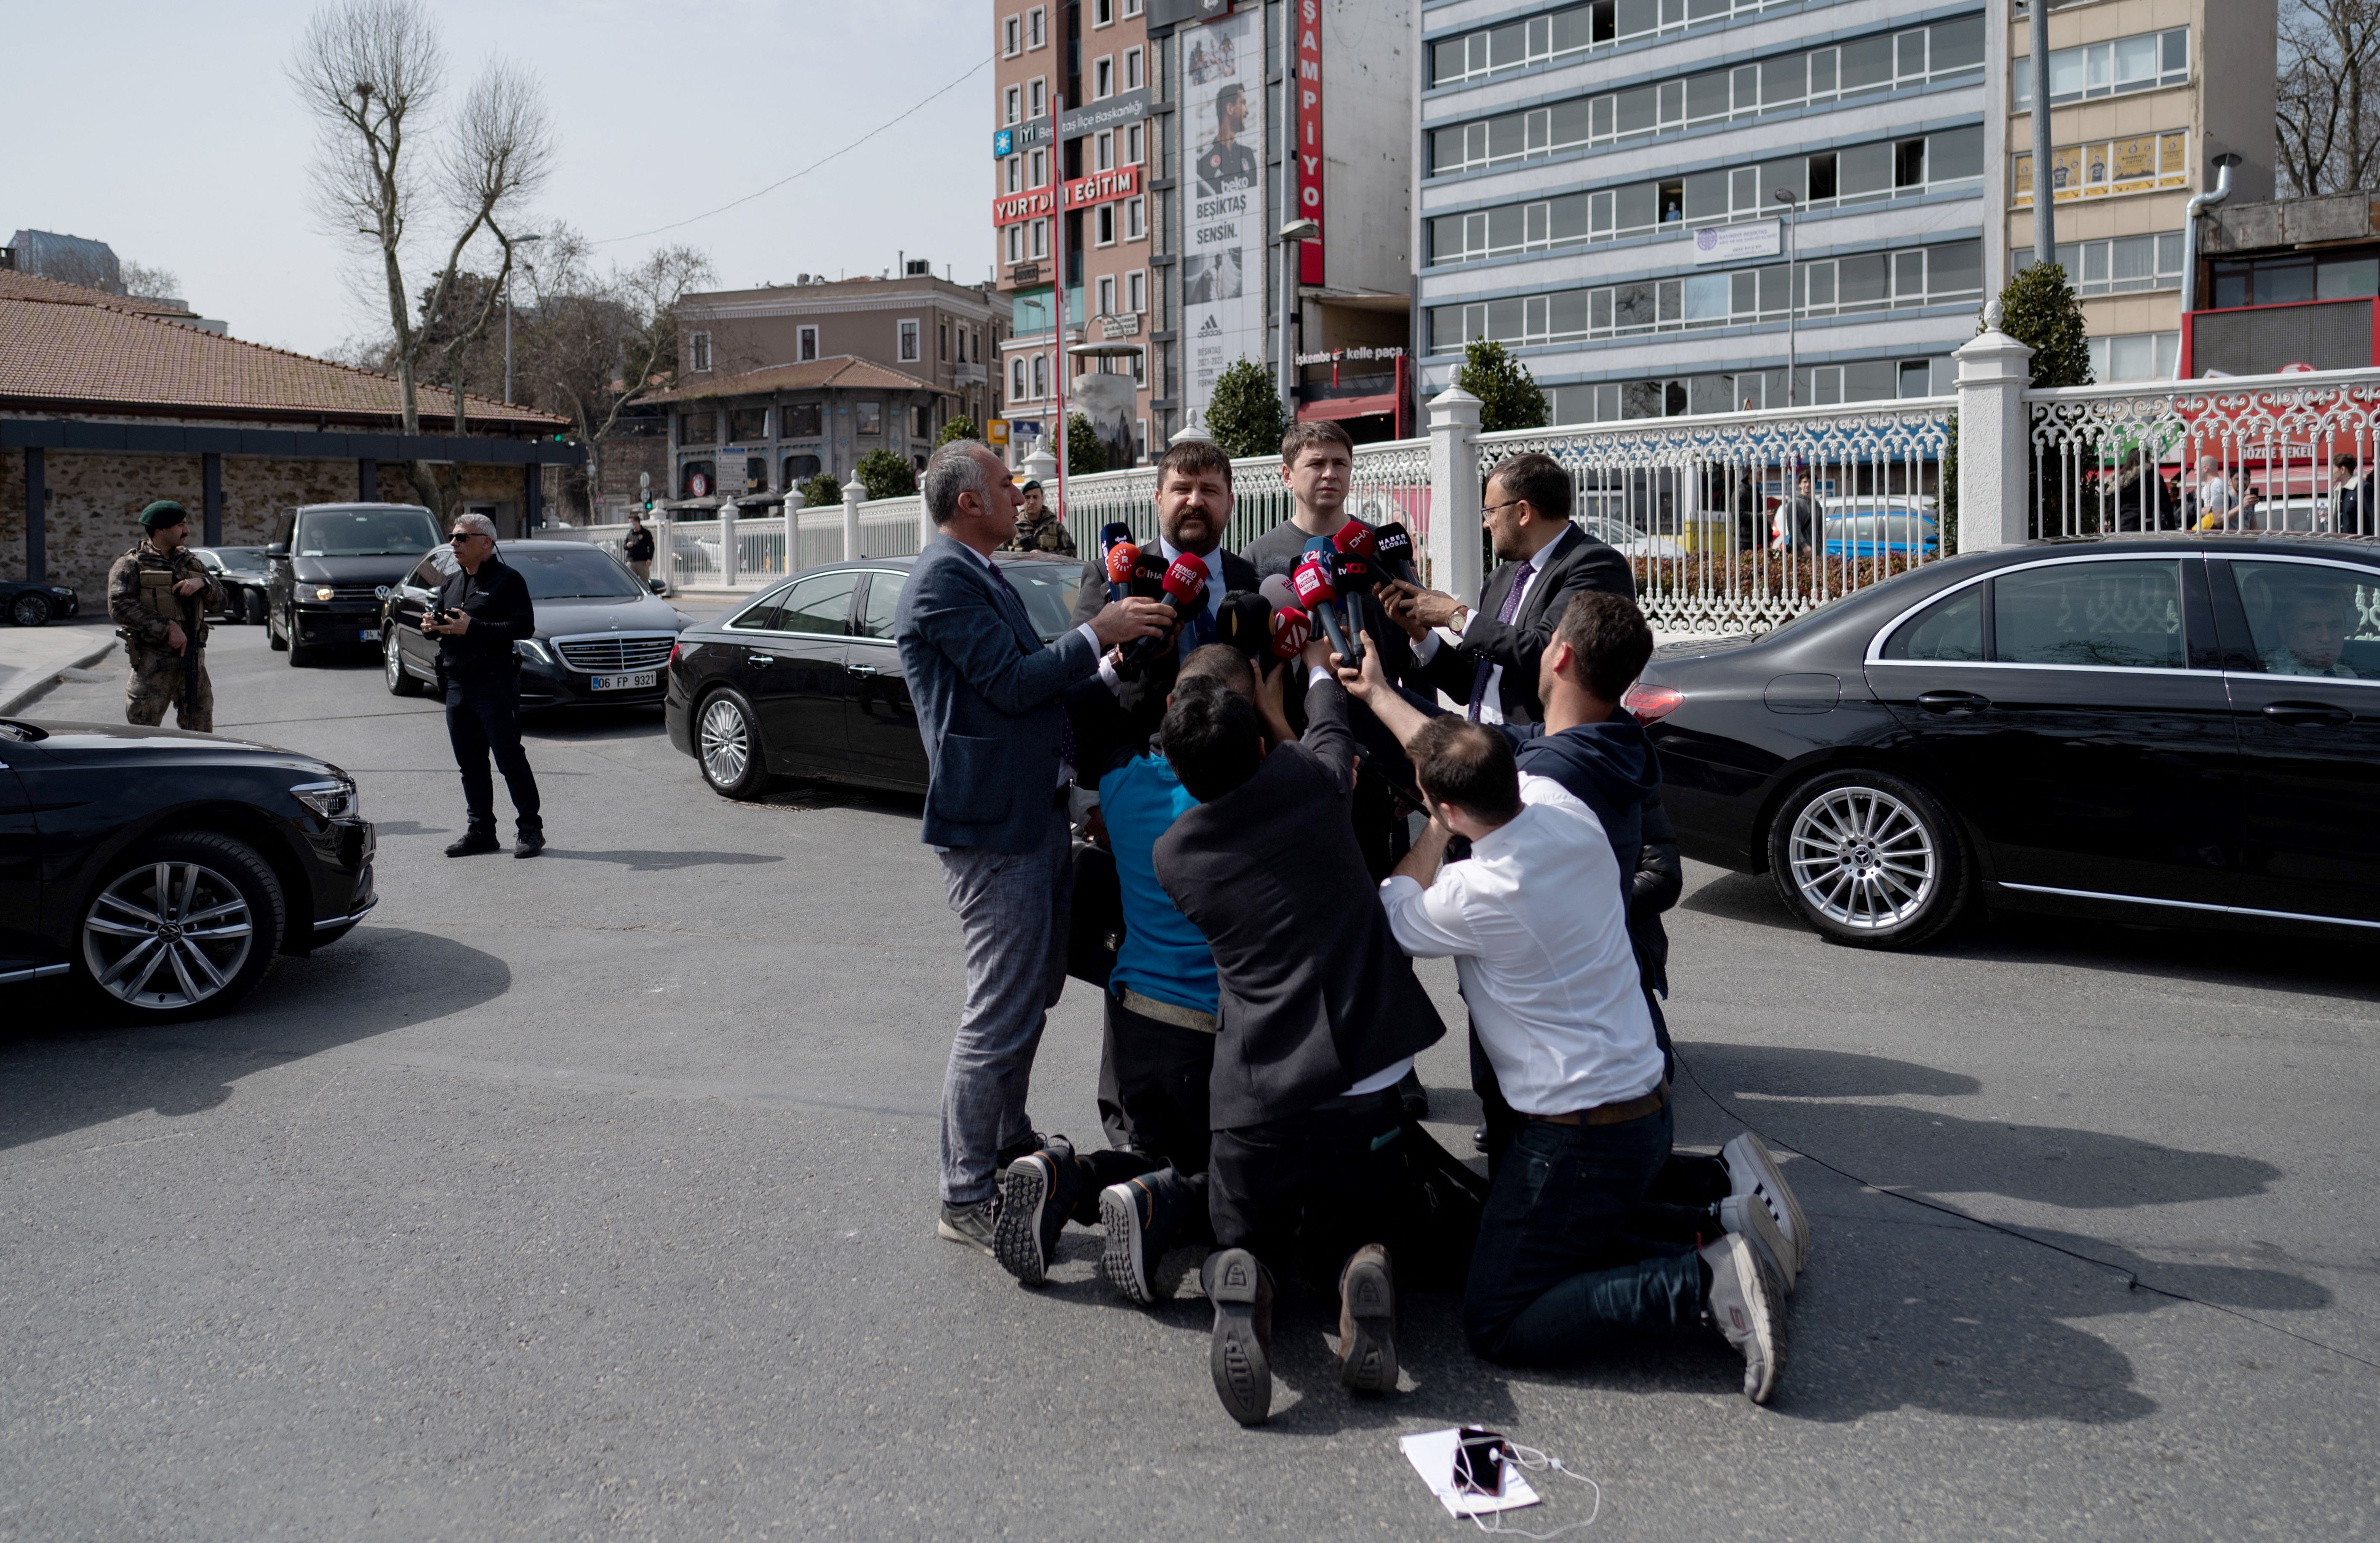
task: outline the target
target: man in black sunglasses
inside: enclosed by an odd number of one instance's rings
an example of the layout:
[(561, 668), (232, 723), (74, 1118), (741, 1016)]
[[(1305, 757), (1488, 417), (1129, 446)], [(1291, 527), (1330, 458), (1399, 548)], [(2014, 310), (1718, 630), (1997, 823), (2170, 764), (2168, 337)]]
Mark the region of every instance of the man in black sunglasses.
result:
[(449, 857), (498, 851), (489, 755), (504, 776), (516, 812), (516, 840), (512, 852), (516, 858), (533, 857), (544, 847), (540, 795), (520, 739), (517, 642), (534, 636), (533, 603), (523, 577), (498, 558), (493, 523), (482, 514), (456, 515), (450, 538), (458, 565), (421, 619), (422, 631), (440, 639), (438, 663), (451, 743), (464, 785), (468, 821), (463, 837), (444, 849)]

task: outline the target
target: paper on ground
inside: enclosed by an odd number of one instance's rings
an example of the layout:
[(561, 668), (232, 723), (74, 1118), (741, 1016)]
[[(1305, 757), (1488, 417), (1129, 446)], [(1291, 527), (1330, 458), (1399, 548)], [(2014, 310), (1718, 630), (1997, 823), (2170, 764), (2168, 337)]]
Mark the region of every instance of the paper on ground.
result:
[(1405, 1456), (1451, 1517), (1461, 1517), (1501, 1512), (1538, 1503), (1539, 1499), (1515, 1464), (1508, 1461), (1504, 1465), (1504, 1493), (1500, 1496), (1460, 1493), (1454, 1487), (1452, 1470), (1460, 1435), (1458, 1428), (1401, 1437), (1400, 1445)]

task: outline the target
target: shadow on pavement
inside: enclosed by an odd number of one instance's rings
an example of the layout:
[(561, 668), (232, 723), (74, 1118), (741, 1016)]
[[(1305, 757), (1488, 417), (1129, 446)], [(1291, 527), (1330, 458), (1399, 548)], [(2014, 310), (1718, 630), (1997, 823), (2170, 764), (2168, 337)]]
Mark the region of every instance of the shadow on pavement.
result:
[(65, 987), (54, 983), (13, 999), (24, 1006), (0, 1036), (0, 1150), (149, 1111), (171, 1117), (204, 1112), (231, 1100), (237, 1081), (249, 1073), (467, 1010), (504, 994), (512, 985), (509, 967), (495, 956), (447, 938), (368, 924), (310, 959), (282, 958), (254, 994), (225, 1016), (165, 1026), (128, 1024), (93, 1027), (92, 1012)]
[(622, 865), (633, 872), (660, 872), (706, 866), (746, 866), (781, 862), (784, 859), (779, 855), (707, 851), (676, 852), (624, 850), (611, 851), (577, 851), (549, 847), (542, 853), (543, 857), (613, 863)]

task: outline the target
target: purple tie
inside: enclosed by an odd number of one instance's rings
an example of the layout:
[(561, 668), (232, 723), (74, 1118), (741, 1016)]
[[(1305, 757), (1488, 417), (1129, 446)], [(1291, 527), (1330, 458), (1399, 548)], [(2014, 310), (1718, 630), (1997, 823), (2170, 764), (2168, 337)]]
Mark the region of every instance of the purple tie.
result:
[[(1523, 601), (1524, 582), (1534, 572), (1533, 564), (1524, 563), (1517, 573), (1499, 613), (1499, 622), (1509, 625), (1516, 615)], [(1479, 722), (1493, 668), (1483, 657), (1477, 663), (1466, 714), (1471, 722)]]

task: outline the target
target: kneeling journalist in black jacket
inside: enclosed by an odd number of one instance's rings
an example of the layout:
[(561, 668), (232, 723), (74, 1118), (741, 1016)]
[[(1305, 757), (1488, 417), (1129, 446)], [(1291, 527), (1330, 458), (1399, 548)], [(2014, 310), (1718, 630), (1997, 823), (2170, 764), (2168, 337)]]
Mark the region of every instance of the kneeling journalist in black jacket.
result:
[(1389, 1392), (1396, 1386), (1392, 1280), (1385, 1240), (1400, 1227), (1402, 1111), (1394, 1088), (1416, 1052), (1441, 1039), (1446, 1028), (1391, 934), (1348, 816), (1355, 758), (1345, 692), (1324, 668), (1328, 645), (1305, 650), (1307, 728), (1302, 739), (1266, 753), (1254, 706), (1229, 688), (1177, 689), (1160, 733), (1167, 761), (1197, 805), (1182, 814), (1153, 847), (1155, 873), (1176, 907), (1208, 940), (1219, 977), (1219, 1025), (1210, 1085), (1209, 1214), (1219, 1249), (1202, 1266), (1202, 1282), (1216, 1309), (1209, 1365), (1221, 1403), (1241, 1424), (1259, 1424), (1270, 1411), (1269, 1341), (1275, 1272), (1290, 1269), (1295, 1253), (1338, 1270), (1341, 1380), (1354, 1391)]
[(420, 622), (425, 634), (440, 638), (439, 670), (443, 687), (450, 740), (462, 779), (468, 811), (467, 832), (444, 850), (449, 857), (498, 851), (490, 755), (504, 776), (516, 813), (515, 857), (532, 857), (544, 847), (539, 792), (521, 742), (516, 641), (530, 638), (535, 629), (532, 601), (522, 576), (497, 558), (493, 522), (480, 514), (455, 516), (450, 538), (458, 565)]

